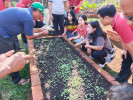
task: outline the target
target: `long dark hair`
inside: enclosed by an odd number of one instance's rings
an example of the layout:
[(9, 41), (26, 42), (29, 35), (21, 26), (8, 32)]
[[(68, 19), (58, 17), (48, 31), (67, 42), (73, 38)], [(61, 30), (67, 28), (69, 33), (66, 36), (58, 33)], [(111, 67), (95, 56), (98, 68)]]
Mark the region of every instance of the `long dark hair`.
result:
[[(75, 16), (75, 14), (73, 10), (69, 10), (67, 13), (67, 17), (69, 12), (73, 18), (72, 19), (73, 22), (76, 22), (77, 20)], [(68, 18), (67, 19), (69, 22)]]
[[(83, 14), (78, 17), (80, 17), (85, 21), (87, 21), (87, 16)], [(86, 25), (89, 23), (85, 22)]]
[(99, 22), (97, 20), (93, 20), (88, 23), (93, 27), (91, 28), (96, 28), (96, 29), (92, 35), (93, 42), (94, 41), (95, 41), (96, 38), (100, 36), (101, 36), (105, 39), (107, 39), (107, 35), (102, 29), (100, 26)]

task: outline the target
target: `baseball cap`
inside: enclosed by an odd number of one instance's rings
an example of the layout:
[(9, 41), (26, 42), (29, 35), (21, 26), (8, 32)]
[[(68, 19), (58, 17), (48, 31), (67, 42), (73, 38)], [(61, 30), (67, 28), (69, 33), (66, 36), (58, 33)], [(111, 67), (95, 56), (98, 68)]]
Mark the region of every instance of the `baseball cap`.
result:
[(34, 2), (31, 7), (32, 7), (40, 11), (46, 16), (46, 14), (44, 12), (44, 8), (42, 4), (38, 2)]

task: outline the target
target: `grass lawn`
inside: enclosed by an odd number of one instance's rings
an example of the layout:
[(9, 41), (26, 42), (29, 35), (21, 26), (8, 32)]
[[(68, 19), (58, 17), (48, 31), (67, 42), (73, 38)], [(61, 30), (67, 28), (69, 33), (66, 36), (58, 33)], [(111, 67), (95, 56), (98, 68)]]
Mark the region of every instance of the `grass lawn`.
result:
[[(0, 100), (2, 99), (3, 100), (26, 100), (30, 96), (30, 92), (31, 88), (29, 87), (31, 87), (31, 83), (29, 82), (27, 85), (23, 86), (16, 84), (13, 83), (9, 75), (7, 75), (7, 76), (0, 80)], [(20, 71), (20, 74), (22, 78), (30, 78), (29, 66), (29, 62), (28, 64), (26, 64), (24, 69)], [(21, 39), (21, 38), (20, 34), (18, 37), (20, 40), (20, 47), (23, 48), (24, 48), (23, 43)], [(28, 53), (28, 48), (26, 48), (25, 51), (25, 53)]]

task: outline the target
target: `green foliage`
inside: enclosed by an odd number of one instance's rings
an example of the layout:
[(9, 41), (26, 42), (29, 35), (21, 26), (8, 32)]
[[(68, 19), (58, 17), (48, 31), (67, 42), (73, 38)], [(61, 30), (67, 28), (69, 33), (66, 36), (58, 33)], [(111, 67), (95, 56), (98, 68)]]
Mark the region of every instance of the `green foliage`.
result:
[(13, 8), (14, 7), (15, 7), (17, 3), (16, 1), (12, 1), (11, 3)]
[(92, 3), (85, 0), (83, 2), (83, 4), (81, 8), (80, 6), (81, 11), (82, 9), (95, 10), (96, 10), (104, 4), (108, 3), (109, 4), (113, 4), (117, 9), (118, 7), (118, 11), (120, 9), (119, 0), (104, 0), (103, 2), (96, 4), (98, 3)]

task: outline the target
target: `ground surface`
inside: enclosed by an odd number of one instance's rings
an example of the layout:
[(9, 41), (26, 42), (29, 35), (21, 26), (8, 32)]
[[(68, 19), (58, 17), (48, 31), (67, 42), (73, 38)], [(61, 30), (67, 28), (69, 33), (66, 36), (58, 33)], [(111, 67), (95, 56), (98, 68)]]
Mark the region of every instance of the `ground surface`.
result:
[(48, 100), (105, 100), (106, 94), (111, 85), (111, 84), (100, 75), (99, 74), (94, 68), (83, 59), (81, 57), (74, 49), (67, 44), (67, 42), (62, 39), (56, 38), (52, 39), (42, 39), (36, 40), (34, 41), (36, 52), (38, 64), (39, 72), (40, 70), (40, 78), (41, 80), (43, 93), (45, 98), (43, 99)]

